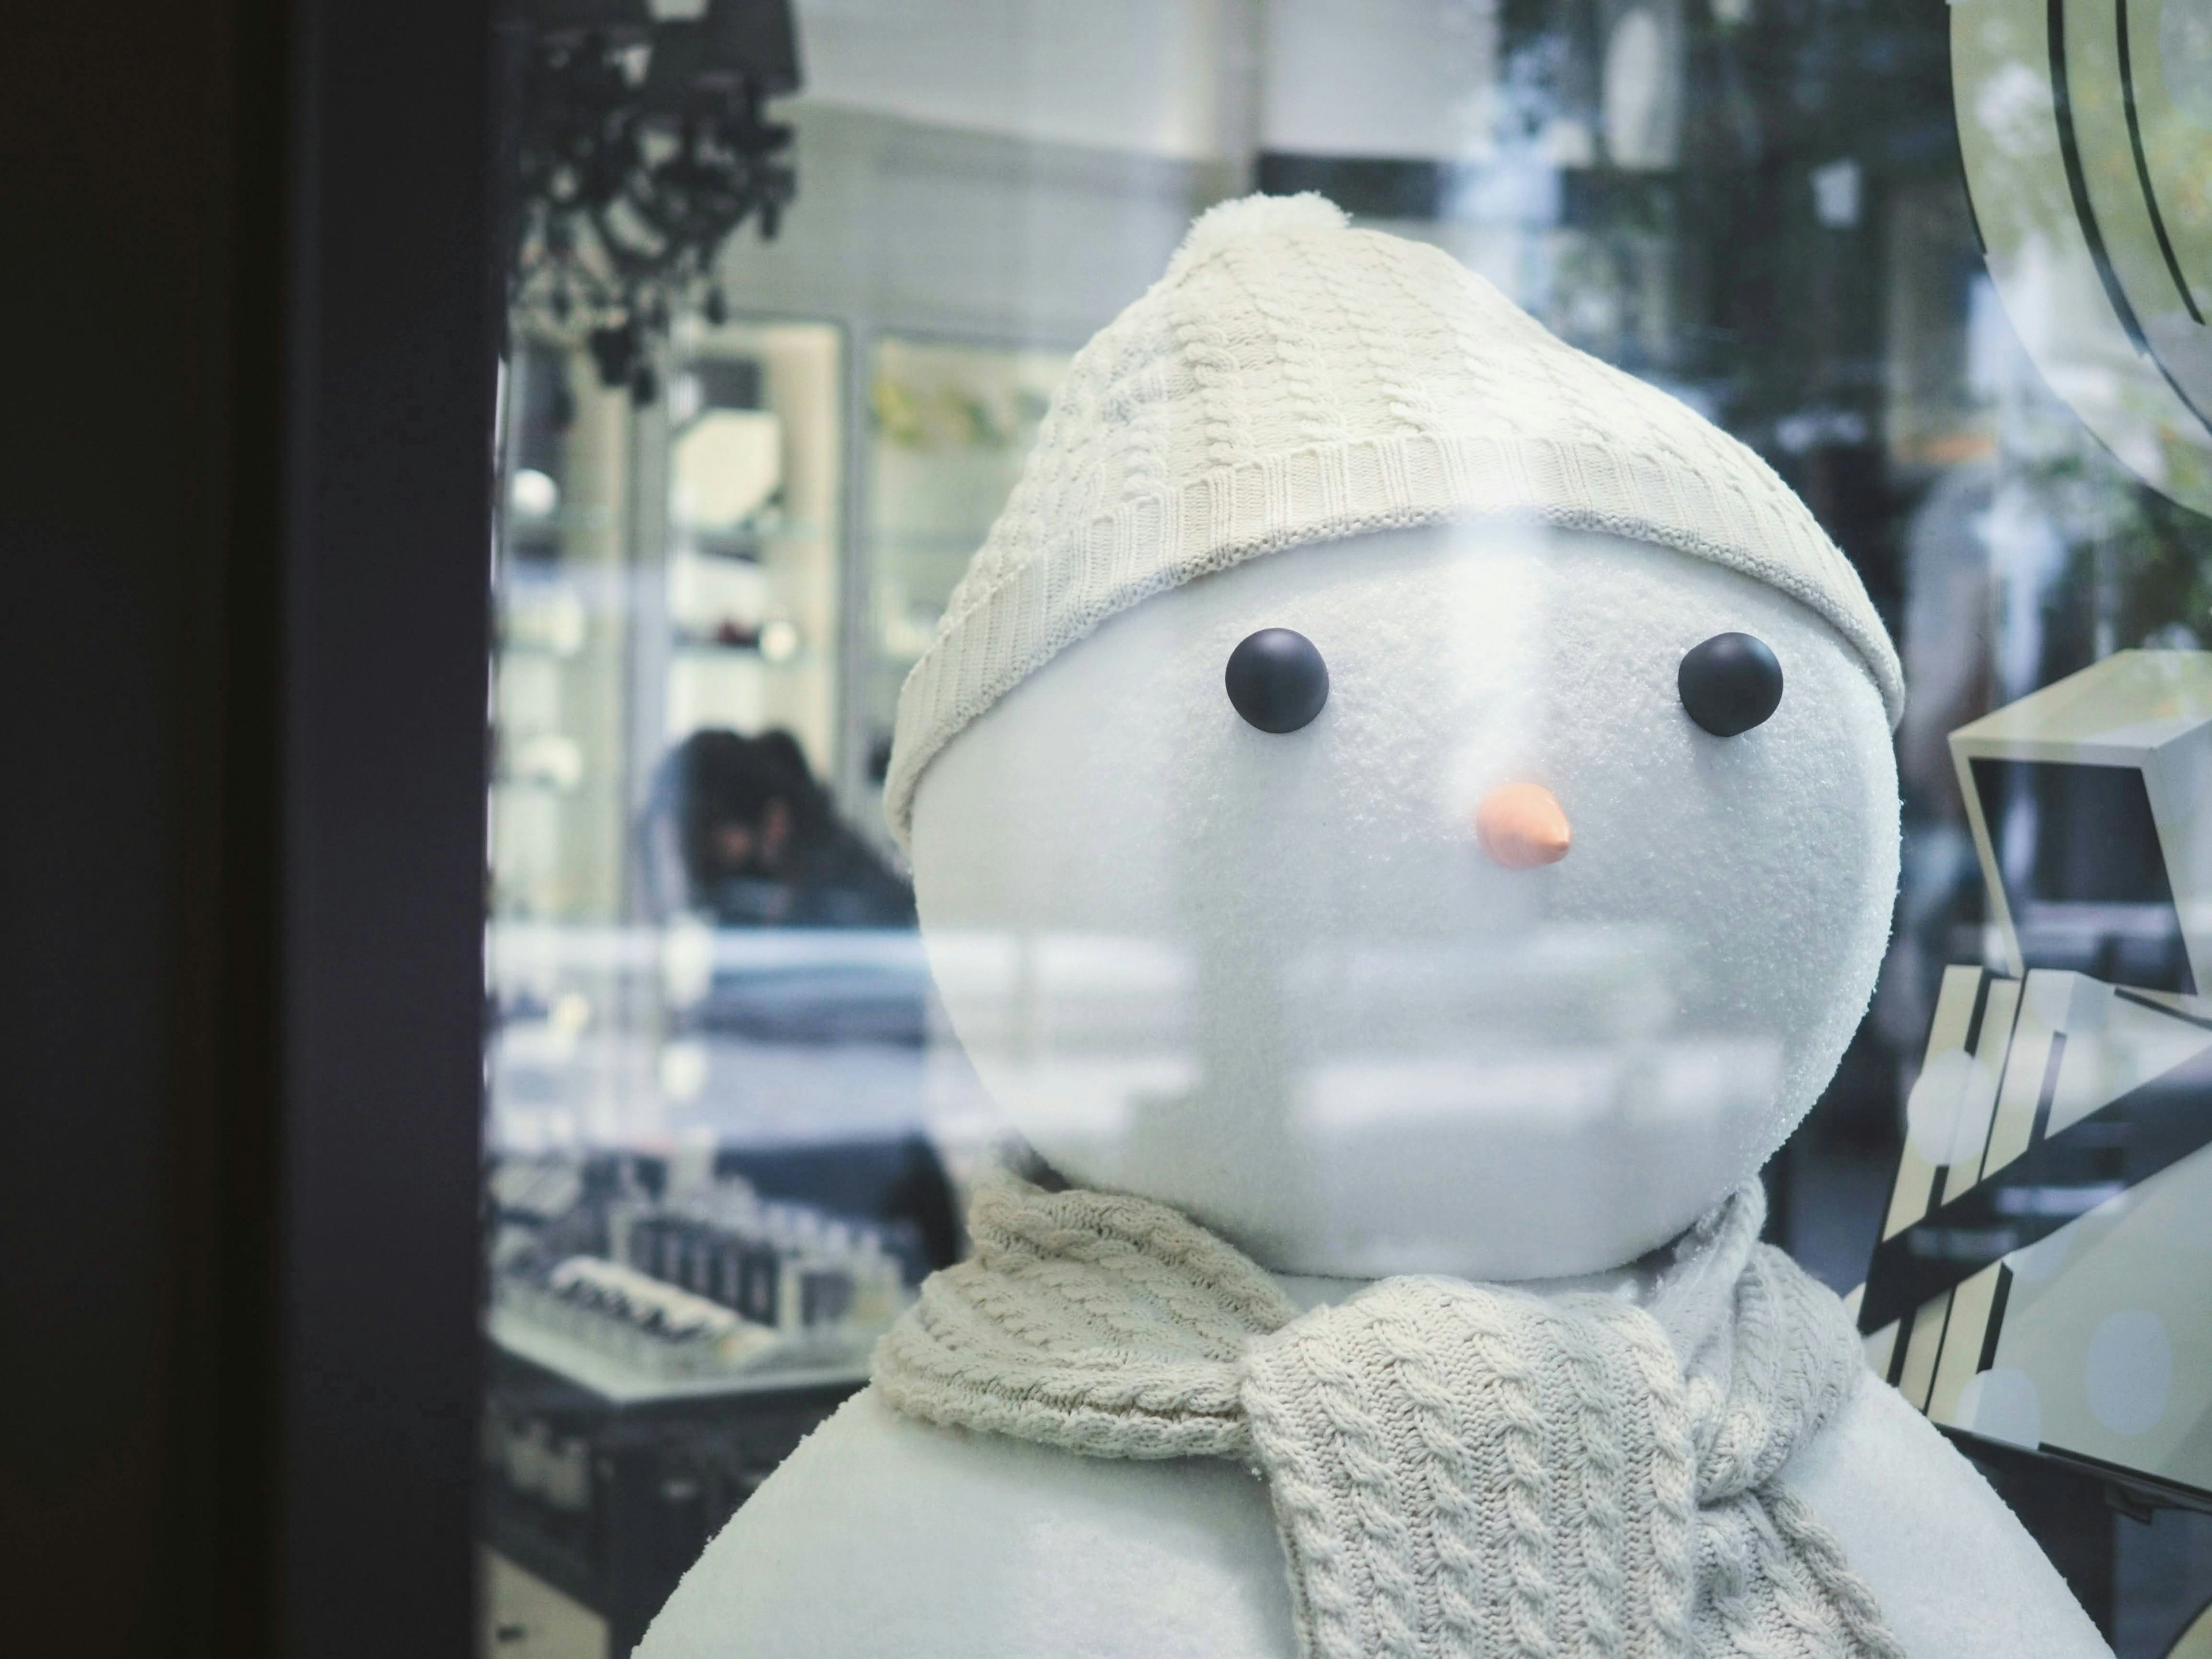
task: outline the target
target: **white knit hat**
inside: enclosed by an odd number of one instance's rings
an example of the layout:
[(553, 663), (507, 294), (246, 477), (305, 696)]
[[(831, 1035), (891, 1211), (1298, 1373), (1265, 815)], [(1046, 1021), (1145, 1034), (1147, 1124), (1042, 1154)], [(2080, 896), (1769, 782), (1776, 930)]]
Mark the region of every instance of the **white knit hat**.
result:
[(1860, 653), (1894, 725), (1905, 698), (1900, 664), (1856, 574), (1800, 501), (1755, 453), (1673, 398), (1562, 343), (1483, 280), (1433, 246), (1348, 226), (1340, 210), (1316, 195), (1225, 202), (1200, 217), (1158, 282), (1076, 354), (1018, 485), (902, 689), (885, 793), (891, 831), (905, 845), (919, 775), (950, 738), (1062, 648), (1146, 597), (1264, 553), (1382, 528), (1510, 515), (1646, 541), (1709, 559), (1771, 584), (1821, 614)]

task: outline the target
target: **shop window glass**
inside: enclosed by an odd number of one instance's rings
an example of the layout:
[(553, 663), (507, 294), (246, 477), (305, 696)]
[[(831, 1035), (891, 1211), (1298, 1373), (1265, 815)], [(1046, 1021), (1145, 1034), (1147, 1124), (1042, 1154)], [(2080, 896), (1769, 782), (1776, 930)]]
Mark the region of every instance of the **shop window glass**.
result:
[[(2212, 765), (2211, 34), (2190, 5), (1565, 0), (1132, 0), (1120, 6), (719, 0), (637, 17), (532, 7), (537, 76), (599, 52), (646, 139), (629, 204), (572, 225), (531, 173), (501, 413), (489, 893), (483, 1520), (486, 1654), (626, 1655), (669, 1604), (675, 1644), (752, 1607), (724, 1531), (796, 1446), (865, 1387), (872, 1346), (970, 1246), (964, 1206), (995, 1167), (1154, 1195), (1231, 1192), (1211, 1224), (1295, 1280), (1445, 1271), (1456, 1194), (1506, 1209), (1560, 1179), (1560, 1122), (1611, 1123), (1635, 1176), (1569, 1209), (1601, 1232), (1696, 1162), (1765, 1140), (1765, 1233), (1851, 1306), (1873, 1370), (1980, 1460), (2124, 1655), (2164, 1653), (2212, 1589), (2212, 1343), (2195, 1208), (2212, 1174), (2211, 854), (2199, 803)], [(1540, 328), (1742, 443), (1739, 504), (1786, 488), (1838, 552), (1833, 574), (1779, 586), (1684, 532), (1642, 566), (1606, 540), (1684, 511), (1679, 447), (1622, 483), (1650, 513), (1491, 516), (1424, 544), (1415, 511), (1320, 530), (1334, 501), (1472, 476), (1421, 447), (1467, 403), (1517, 410), (1584, 371), (1541, 353), (1467, 393), (1520, 323), (1391, 332), (1443, 270), (1474, 271)], [(1399, 249), (1356, 280), (1322, 259), (1297, 281), (1232, 250), (1214, 317), (1158, 297), (1194, 218), (1250, 192), (1320, 195)], [(745, 222), (679, 260), (686, 132), (668, 89), (720, 51), (791, 142), (763, 139)], [(1875, 782), (1725, 796), (1826, 696), (1834, 725), (1896, 720), (1838, 764)], [(1592, 459), (1656, 405), (1610, 381), (1582, 433), (1496, 463), (1525, 507), (1548, 489), (1609, 489)], [(1814, 591), (1854, 592), (1903, 665), (1901, 707), (1876, 658)], [(1596, 875), (1474, 903), (1462, 866)], [(985, 619), (945, 686), (933, 647), (963, 603)], [(956, 591), (1005, 514), (1005, 582)], [(1722, 620), (1662, 649), (1639, 635), (1707, 605)], [(1893, 912), (1884, 841), (1893, 755), (1903, 826)], [(1462, 750), (1416, 742), (1454, 697), (1467, 706)], [(1506, 1279), (1615, 1267), (1529, 1250)], [(1447, 849), (1406, 800), (1423, 790), (1457, 827)], [(768, 1635), (836, 1645), (831, 1613)], [(1385, 364), (1372, 434), (1346, 412)], [(1613, 582), (1645, 599), (1608, 617), (1588, 596)], [(1561, 781), (1586, 751), (1613, 794)], [(1143, 563), (1170, 521), (1190, 556)], [(1110, 479), (1076, 449), (1120, 445)]]

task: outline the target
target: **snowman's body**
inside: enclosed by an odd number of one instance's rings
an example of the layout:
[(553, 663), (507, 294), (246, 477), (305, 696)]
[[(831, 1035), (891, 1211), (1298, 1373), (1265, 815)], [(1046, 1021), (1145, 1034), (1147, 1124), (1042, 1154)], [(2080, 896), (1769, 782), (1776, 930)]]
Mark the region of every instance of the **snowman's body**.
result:
[[(1291, 1659), (1297, 1654), (1281, 1553), (1264, 1484), (1237, 1466), (1215, 1460), (1143, 1463), (1085, 1458), (1011, 1439), (935, 1427), (897, 1417), (871, 1391), (859, 1395), (799, 1449), (707, 1549), (636, 1652), (647, 1659)], [(2109, 1650), (2030, 1538), (1978, 1474), (1893, 1390), (1871, 1378), (1858, 1399), (1783, 1475), (1828, 1525), (1879, 1601), (1909, 1659), (2109, 1659)]]
[[(966, 728), (921, 779), (912, 838), (924, 934), (953, 1025), (1014, 1126), (1069, 1178), (1167, 1201), (1248, 1252), (1306, 1304), (1341, 1300), (1364, 1280), (1410, 1272), (1488, 1281), (1637, 1277), (1637, 1262), (1754, 1174), (1824, 1086), (1863, 1007), (1882, 949), (1896, 874), (1896, 787), (1881, 696), (1851, 649), (1814, 612), (1760, 581), (1660, 547), (1522, 524), (1398, 530), (1269, 555), (1149, 599), (1050, 661)], [(1291, 1659), (1297, 1644), (1266, 1484), (1230, 1461), (1115, 1462), (902, 1419), (870, 1390), (812, 1437), (742, 1510), (680, 1587), (639, 1651), (642, 1659), (744, 1659), (769, 1656)], [(1897, 1394), (1872, 1378), (1782, 1475), (1828, 1525), (1912, 1659), (2096, 1656), (2107, 1650), (2054, 1572), (1987, 1486)], [(1785, 672), (1783, 702), (1757, 730), (1718, 739), (1686, 719), (1674, 675), (1691, 647), (1731, 630), (1763, 639)], [(1261, 628), (1297, 629), (1328, 661), (1329, 701), (1307, 727), (1257, 732), (1224, 701), (1223, 660)], [(1572, 822), (1572, 855), (1538, 868), (1505, 869), (1474, 844), (1477, 808), (1506, 782), (1540, 784)]]

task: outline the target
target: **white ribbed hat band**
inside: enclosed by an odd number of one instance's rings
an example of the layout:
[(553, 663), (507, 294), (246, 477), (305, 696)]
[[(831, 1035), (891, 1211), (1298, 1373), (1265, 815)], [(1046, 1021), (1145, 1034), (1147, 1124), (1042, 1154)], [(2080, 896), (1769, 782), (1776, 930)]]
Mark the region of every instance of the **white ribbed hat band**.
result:
[(1224, 203), (1200, 218), (1162, 280), (1077, 353), (1017, 487), (902, 690), (886, 792), (889, 823), (904, 845), (920, 774), (950, 738), (1054, 655), (1145, 597), (1269, 551), (1380, 529), (1503, 516), (1616, 534), (1709, 559), (1778, 587), (1826, 617), (1863, 658), (1893, 723), (1903, 711), (1902, 669), (1856, 572), (1801, 501), (1755, 453), (1670, 396), (1563, 344), (1484, 281), (1431, 246), (1346, 227), (1342, 212), (1317, 196)]

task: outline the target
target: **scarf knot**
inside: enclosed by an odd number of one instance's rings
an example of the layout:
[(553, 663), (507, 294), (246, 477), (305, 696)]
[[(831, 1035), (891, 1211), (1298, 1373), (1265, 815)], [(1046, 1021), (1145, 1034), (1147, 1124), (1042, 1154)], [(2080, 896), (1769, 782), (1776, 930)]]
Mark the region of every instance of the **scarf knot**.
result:
[(917, 1418), (1109, 1458), (1228, 1457), (1249, 1464), (1269, 1483), (1304, 1659), (1678, 1659), (1726, 1654), (1790, 1659), (1902, 1659), (1869, 1594), (1819, 1519), (1776, 1478), (1790, 1456), (1847, 1402), (1864, 1371), (1856, 1336), (1838, 1299), (1757, 1237), (1764, 1206), (1755, 1185), (1738, 1193), (1683, 1237), (1640, 1303), (1588, 1291), (1552, 1295), (1423, 1275), (1383, 1279), (1338, 1305), (1301, 1313), (1269, 1276), (1231, 1246), (1164, 1206), (1121, 1194), (1043, 1189), (1004, 1176), (981, 1187), (970, 1212), (973, 1257), (936, 1275), (876, 1352), (873, 1383), (893, 1408)]

